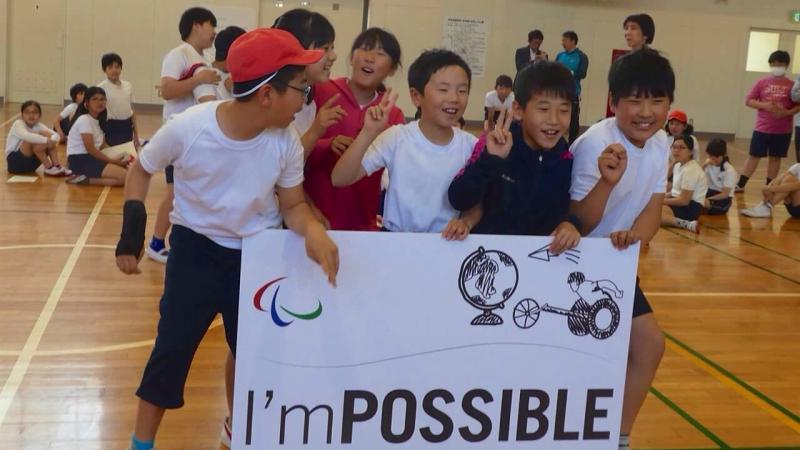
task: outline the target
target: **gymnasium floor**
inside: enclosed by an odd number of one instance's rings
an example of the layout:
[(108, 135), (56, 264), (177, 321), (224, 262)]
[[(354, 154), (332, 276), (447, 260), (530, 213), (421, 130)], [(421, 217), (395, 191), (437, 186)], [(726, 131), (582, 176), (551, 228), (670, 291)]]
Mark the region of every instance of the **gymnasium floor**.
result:
[[(69, 186), (59, 178), (40, 178), (34, 183), (0, 183), (0, 384), (0, 449), (125, 449), (135, 417), (135, 391), (154, 339), (164, 266), (144, 258), (140, 276), (124, 276), (115, 268), (113, 252), (120, 230), (122, 195), (121, 188)], [(746, 219), (737, 212), (761, 199), (758, 189), (764, 182), (765, 166), (763, 162), (745, 195), (738, 195), (728, 217), (704, 217), (701, 236), (663, 228), (642, 256), (639, 271), (644, 288), (667, 335), (667, 349), (653, 388), (641, 413), (632, 439), (635, 449), (800, 449), (800, 220), (791, 219), (781, 206), (772, 219)], [(222, 330), (217, 321), (201, 345), (187, 384), (185, 408), (166, 415), (157, 441), (160, 449), (217, 449), (218, 435), (225, 412), (223, 366), (226, 349)], [(10, 103), (0, 108), (0, 137), (3, 143), (20, 105)], [(164, 177), (155, 177), (146, 203), (152, 217), (164, 192)], [(150, 136), (160, 124), (160, 114), (139, 115), (142, 136)], [(737, 141), (729, 151), (737, 169), (746, 156), (747, 141)], [(43, 122), (51, 124), (59, 109), (46, 105)], [(7, 178), (4, 157), (0, 170)]]

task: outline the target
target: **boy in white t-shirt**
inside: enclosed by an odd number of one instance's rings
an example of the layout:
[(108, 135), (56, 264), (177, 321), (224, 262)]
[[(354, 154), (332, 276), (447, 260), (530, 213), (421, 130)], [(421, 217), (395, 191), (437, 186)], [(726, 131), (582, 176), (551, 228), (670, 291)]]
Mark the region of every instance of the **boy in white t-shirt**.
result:
[(763, 199), (759, 204), (752, 208), (742, 210), (742, 214), (750, 217), (761, 218), (771, 218), (773, 206), (783, 202), (791, 217), (796, 218), (800, 218), (800, 163), (795, 163), (785, 172), (780, 174), (766, 186), (762, 190)]
[(513, 86), (513, 82), (510, 76), (503, 74), (496, 78), (495, 89), (487, 93), (485, 97), (484, 111), (488, 130), (494, 130), (499, 115), (502, 110), (511, 110), (515, 97), (512, 90)]
[(133, 98), (132, 84), (125, 80), (121, 79), (122, 63), (121, 57), (115, 53), (107, 53), (101, 57), (101, 67), (107, 78), (97, 85), (106, 91), (107, 104), (106, 142), (110, 147), (132, 141), (138, 150), (139, 144), (135, 115), (132, 108)]
[[(675, 77), (669, 61), (654, 50), (645, 48), (623, 56), (613, 63), (608, 76), (612, 109), (616, 116), (597, 123), (575, 141), (572, 147), (574, 158), (571, 192), (573, 211), (582, 221), (584, 232), (593, 237), (609, 237), (616, 248), (625, 248), (637, 242), (649, 242), (659, 229), (662, 205), (665, 194), (668, 158), (667, 138), (663, 128), (674, 95)], [(633, 318), (621, 426), (620, 449), (629, 449), (629, 435), (639, 411), (646, 397), (664, 351), (664, 336), (637, 281), (634, 297)], [(616, 150), (626, 170), (614, 187), (601, 178), (597, 164), (598, 156), (608, 148)]]
[(70, 97), (72, 102), (61, 111), (54, 123), (54, 129), (58, 134), (60, 138), (60, 143), (65, 143), (71, 126), (73, 117), (79, 106), (83, 101), (85, 92), (88, 88), (84, 83), (77, 83), (70, 88)]
[(468, 162), (477, 139), (458, 127), (458, 121), (467, 106), (471, 79), (471, 69), (460, 56), (448, 50), (438, 49), (423, 52), (409, 68), (408, 79), (412, 101), (421, 111), (421, 118), (417, 121), (385, 129), (398, 94), (386, 93), (380, 105), (370, 108), (365, 114), (364, 127), (336, 164), (331, 177), (334, 187), (347, 186), (384, 168), (388, 169), (390, 181), (386, 195), (383, 218), (384, 230), (399, 232), (442, 232), (447, 238), (464, 239), (474, 223), (465, 224), (448, 200), (447, 194), (450, 183), (456, 175)]
[(146, 221), (144, 202), (151, 175), (172, 163), (175, 168), (175, 207), (171, 216), (175, 226), (171, 236), (172, 251), (168, 260), (157, 338), (137, 394), (140, 398), (135, 430), (131, 440), (130, 450), (152, 450), (155, 436), (165, 409), (182, 407), (184, 385), (195, 350), (217, 313), (222, 313), (229, 347), (235, 355), (242, 239), (268, 228), (280, 228), (282, 222), (297, 233), (305, 236), (308, 255), (321, 265), (332, 285), (338, 270), (338, 250), (305, 203), (303, 191), (303, 150), (296, 133), (289, 126), (305, 99), (303, 92), (306, 85), (304, 66), (322, 58), (322, 51), (305, 51), (293, 36), (281, 30), (258, 29), (244, 35), (231, 46), (229, 58), (235, 100), (205, 103), (192, 108), (168, 122), (155, 134), (132, 167), (126, 191), (121, 237), (116, 250), (118, 268), (126, 274), (139, 273), (138, 260), (142, 254)]
[[(165, 101), (162, 114), (164, 122), (173, 115), (180, 113), (197, 103), (196, 97), (211, 100), (216, 99), (214, 85), (222, 79), (214, 70), (197, 70), (209, 66), (202, 51), (212, 46), (215, 36), (216, 18), (210, 10), (199, 7), (193, 7), (184, 11), (180, 19), (178, 27), (183, 43), (166, 54), (162, 63), (160, 86), (160, 95)], [(160, 204), (156, 218), (152, 239), (146, 250), (149, 258), (165, 264), (169, 254), (164, 241), (170, 226), (169, 215), (172, 207), (174, 194), (172, 185), (173, 175), (173, 166), (168, 166), (165, 170), (167, 186), (167, 194)], [(196, 92), (196, 89), (205, 90), (205, 94), (201, 92)]]
[(671, 192), (665, 198), (662, 209), (662, 225), (680, 228), (699, 234), (700, 230), (698, 219), (702, 211), (708, 187), (704, 171), (694, 158), (695, 151), (693, 136), (687, 134), (674, 137), (671, 147), (672, 156), (676, 162), (673, 169), (673, 180)]

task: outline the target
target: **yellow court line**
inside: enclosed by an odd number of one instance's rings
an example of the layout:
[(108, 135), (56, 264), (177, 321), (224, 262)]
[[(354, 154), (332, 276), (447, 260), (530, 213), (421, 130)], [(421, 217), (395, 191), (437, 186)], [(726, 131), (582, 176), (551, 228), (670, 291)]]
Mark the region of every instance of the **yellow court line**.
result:
[(716, 379), (720, 382), (733, 390), (770, 415), (796, 432), (800, 434), (800, 425), (780, 411), (743, 387), (736, 383), (702, 360), (668, 339), (667, 338), (666, 343), (667, 348), (679, 354)]
[(105, 187), (101, 193), (94, 207), (54, 286), (17, 359), (0, 393), (0, 424), (2, 424), (27, 371), (31, 361), (39, 345), (74, 268), (87, 241), (110, 190), (109, 186)]

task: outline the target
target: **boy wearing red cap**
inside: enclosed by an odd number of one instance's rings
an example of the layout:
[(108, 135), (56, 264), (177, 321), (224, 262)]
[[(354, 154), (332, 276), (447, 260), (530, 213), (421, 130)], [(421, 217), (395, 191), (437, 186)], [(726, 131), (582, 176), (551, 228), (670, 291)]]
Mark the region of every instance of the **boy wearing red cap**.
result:
[(170, 217), (174, 227), (170, 239), (171, 253), (167, 263), (164, 294), (161, 299), (158, 335), (137, 394), (140, 398), (130, 450), (152, 450), (155, 436), (165, 409), (182, 407), (183, 389), (195, 351), (216, 314), (222, 313), (229, 350), (235, 355), (242, 239), (268, 228), (280, 228), (282, 222), (305, 238), (308, 255), (320, 265), (333, 285), (338, 268), (338, 250), (305, 203), (303, 191), (303, 148), (295, 131), (288, 127), (301, 107), (309, 90), (304, 74), (305, 66), (321, 59), (323, 51), (306, 51), (290, 33), (276, 29), (257, 29), (242, 36), (231, 46), (227, 61), (233, 83), (233, 100), (204, 103), (193, 107), (166, 123), (154, 136), (131, 168), (126, 188), (122, 232), (116, 251), (118, 268), (126, 274), (139, 273), (138, 262), (142, 255), (146, 217), (144, 202), (152, 173), (174, 165), (175, 203)]

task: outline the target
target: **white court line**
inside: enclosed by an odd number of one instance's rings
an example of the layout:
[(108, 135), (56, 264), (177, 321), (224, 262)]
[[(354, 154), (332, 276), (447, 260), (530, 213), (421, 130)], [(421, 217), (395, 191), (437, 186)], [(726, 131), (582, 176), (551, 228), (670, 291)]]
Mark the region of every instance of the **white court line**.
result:
[(8, 120), (0, 124), (0, 128), (1, 128), (9, 124), (15, 120), (20, 117), (20, 113), (17, 113)]
[(752, 292), (651, 292), (647, 291), (644, 296), (675, 297), (718, 297), (722, 296), (733, 297), (778, 297), (795, 298), (800, 297), (800, 293), (774, 293)]
[(35, 324), (0, 393), (0, 425), (2, 425), (17, 392), (29, 367), (31, 361), (38, 348), (44, 333), (50, 321), (73, 270), (86, 243), (109, 192), (111, 187), (105, 187), (101, 193), (94, 207), (51, 292)]

